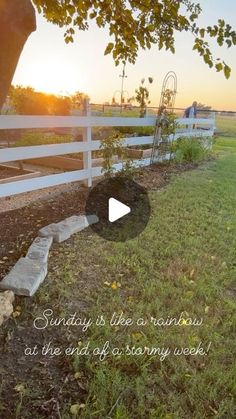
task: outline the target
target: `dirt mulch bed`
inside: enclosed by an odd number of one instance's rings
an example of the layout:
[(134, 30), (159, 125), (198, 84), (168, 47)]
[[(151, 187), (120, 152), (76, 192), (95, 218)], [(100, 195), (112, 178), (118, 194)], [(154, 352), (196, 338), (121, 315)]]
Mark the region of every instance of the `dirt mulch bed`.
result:
[(30, 172), (19, 169), (12, 168), (1, 166), (0, 167), (0, 179), (4, 179), (13, 177), (18, 176), (24, 175), (29, 173)]
[[(83, 214), (88, 190), (87, 188), (82, 187), (71, 191), (62, 193), (46, 200), (40, 200), (30, 205), (0, 214), (0, 281), (5, 276), (20, 257), (24, 256), (33, 240), (38, 234), (39, 229), (51, 223), (56, 223), (70, 216), (77, 214)], [(171, 175), (180, 173), (197, 167), (197, 163), (181, 164), (175, 164), (162, 164), (142, 169), (137, 175), (135, 180), (148, 190), (153, 190), (161, 188), (167, 184)]]

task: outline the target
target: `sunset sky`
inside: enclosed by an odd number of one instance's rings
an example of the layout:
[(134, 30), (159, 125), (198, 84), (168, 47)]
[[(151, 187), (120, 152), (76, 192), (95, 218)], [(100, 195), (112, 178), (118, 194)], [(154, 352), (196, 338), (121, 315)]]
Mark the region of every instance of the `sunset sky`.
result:
[[(70, 94), (78, 90), (87, 93), (93, 103), (110, 102), (115, 91), (120, 90), (121, 79), (119, 77), (122, 71), (122, 67), (115, 67), (112, 56), (104, 56), (104, 51), (109, 39), (108, 31), (99, 29), (93, 23), (88, 32), (77, 32), (74, 44), (65, 45), (63, 36), (64, 30), (48, 22), (38, 14), (37, 19), (37, 31), (31, 35), (24, 49), (12, 84), (20, 84), (24, 86), (31, 86), (40, 91), (62, 94)], [(236, 47), (230, 49), (213, 47), (214, 56), (223, 58), (232, 68), (232, 74), (230, 80), (226, 80), (222, 73), (217, 73), (205, 65), (197, 53), (191, 50), (193, 39), (191, 34), (176, 34), (176, 55), (164, 51), (160, 52), (155, 45), (150, 51), (140, 51), (139, 57), (135, 65), (128, 64), (126, 70), (128, 77), (125, 81), (125, 88), (128, 92), (129, 96), (133, 96), (135, 90), (143, 77), (153, 76), (154, 81), (150, 89), (152, 106), (158, 106), (162, 82), (165, 75), (169, 70), (174, 70), (178, 78), (178, 92), (175, 106), (184, 107), (190, 104), (193, 100), (210, 105), (216, 109), (236, 110)], [(205, 0), (200, 2), (203, 8), (203, 14), (201, 20), (201, 25), (215, 24), (218, 18), (223, 18), (234, 27), (236, 12), (236, 0)]]

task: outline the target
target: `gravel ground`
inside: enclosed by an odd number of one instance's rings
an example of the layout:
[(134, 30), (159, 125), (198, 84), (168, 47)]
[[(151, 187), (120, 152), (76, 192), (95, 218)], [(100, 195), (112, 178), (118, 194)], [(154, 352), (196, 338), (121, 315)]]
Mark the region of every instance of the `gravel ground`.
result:
[[(73, 191), (74, 189), (79, 187), (77, 181), (77, 186), (76, 183), (62, 185), (39, 190), (25, 193), (5, 198), (0, 198), (0, 213), (7, 212), (13, 210), (18, 209), (31, 204), (39, 200), (46, 200), (59, 194), (68, 191)], [(47, 168), (45, 167), (27, 164), (24, 163), (24, 170), (29, 171), (39, 172), (43, 175), (48, 175), (57, 173), (61, 173), (59, 170)], [(14, 162), (11, 163), (12, 168), (15, 167), (15, 172), (19, 174), (24, 174), (28, 172), (23, 172), (19, 173), (18, 164)], [(8, 176), (17, 176), (13, 172)], [(0, 180), (1, 178), (1, 169), (0, 171)]]
[(4, 198), (0, 198), (0, 213), (8, 212), (17, 209), (27, 206), (34, 203), (38, 201), (47, 200), (53, 198), (62, 193), (67, 192), (73, 192), (81, 188), (81, 183), (76, 182), (74, 183), (61, 185), (57, 186), (30, 192), (24, 193), (14, 196)]

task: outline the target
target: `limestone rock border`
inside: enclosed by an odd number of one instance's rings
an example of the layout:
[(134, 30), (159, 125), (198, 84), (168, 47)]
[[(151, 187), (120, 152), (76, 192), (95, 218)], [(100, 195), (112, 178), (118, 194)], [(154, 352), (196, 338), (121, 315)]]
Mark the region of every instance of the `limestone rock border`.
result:
[(49, 252), (53, 242), (60, 243), (70, 238), (74, 234), (86, 228), (92, 224), (98, 222), (98, 217), (94, 215), (87, 216), (83, 215), (78, 216), (74, 215), (58, 223), (51, 224), (39, 230), (39, 236), (35, 238), (35, 239), (29, 248), (26, 257), (21, 257), (11, 270), (0, 283), (0, 290), (8, 290), (17, 295), (32, 297), (46, 277), (48, 270), (47, 268)]

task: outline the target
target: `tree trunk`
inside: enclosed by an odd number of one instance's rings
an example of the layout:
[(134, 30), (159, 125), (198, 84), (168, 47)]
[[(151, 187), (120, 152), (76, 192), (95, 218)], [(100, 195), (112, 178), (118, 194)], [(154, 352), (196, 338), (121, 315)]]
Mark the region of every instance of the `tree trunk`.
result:
[(26, 41), (31, 33), (36, 29), (36, 22), (35, 11), (30, 0), (0, 0), (0, 112), (7, 96), (16, 68), (17, 64)]

